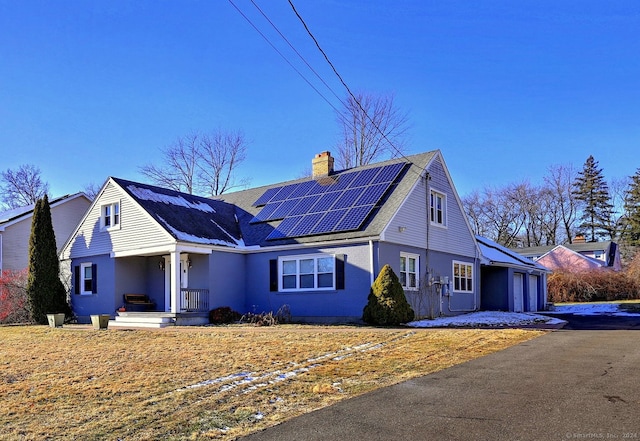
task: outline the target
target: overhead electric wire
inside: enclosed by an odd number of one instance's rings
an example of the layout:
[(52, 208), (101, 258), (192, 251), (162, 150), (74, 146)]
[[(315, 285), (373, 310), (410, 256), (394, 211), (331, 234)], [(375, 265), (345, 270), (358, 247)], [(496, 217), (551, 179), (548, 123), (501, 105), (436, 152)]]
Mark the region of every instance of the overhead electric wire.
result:
[(287, 1), (300, 22), (301, 22), (307, 33), (313, 41), (320, 52), (335, 74), (347, 91), (348, 93), (355, 102), (366, 117), (392, 148), (398, 155), (398, 156), (403, 158), (415, 166), (415, 164), (404, 155), (400, 149), (396, 147), (392, 141), (387, 136), (379, 127), (376, 123), (369, 115), (360, 102), (351, 90), (345, 81), (320, 45), (318, 41), (313, 34), (302, 17), (298, 12), (292, 0)]
[(343, 105), (345, 104), (335, 91), (329, 85), (316, 71), (310, 64), (300, 53), (287, 38), (257, 4), (254, 0), (250, 0), (254, 6), (271, 25), (274, 29), (289, 46), (298, 56), (304, 63), (315, 75), (325, 86)]
[(231, 4), (240, 14), (262, 37), (286, 62), (323, 100), (337, 112), (340, 113), (338, 109), (305, 77), (287, 58), (269, 39), (236, 5), (232, 0), (228, 0)]

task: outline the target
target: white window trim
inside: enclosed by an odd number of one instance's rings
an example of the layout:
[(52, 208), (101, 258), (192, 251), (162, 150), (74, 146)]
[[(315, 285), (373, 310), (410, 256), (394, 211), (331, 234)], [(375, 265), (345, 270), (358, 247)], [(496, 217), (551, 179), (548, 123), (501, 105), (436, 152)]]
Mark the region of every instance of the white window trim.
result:
[[(447, 211), (447, 195), (446, 193), (430, 187), (429, 196), (429, 220), (431, 225), (443, 228), (447, 227), (448, 214)], [(432, 202), (433, 196), (440, 196), (442, 199), (442, 223), (437, 222), (432, 215), (432, 210), (435, 210), (435, 207), (432, 207)]]
[[(298, 255), (278, 256), (278, 292), (287, 292), (332, 291), (336, 290), (336, 259), (334, 254), (324, 254), (319, 254)], [(333, 258), (332, 286), (328, 287), (317, 287), (318, 274), (317, 258)], [(309, 259), (314, 259), (314, 288), (299, 288), (300, 264), (300, 260), (306, 260)], [(283, 288), (283, 261), (296, 261), (296, 288)]]
[[(407, 275), (409, 274), (408, 267), (409, 269), (408, 259), (415, 259), (416, 263), (415, 273), (416, 285), (415, 287), (411, 287), (403, 285), (403, 289), (409, 291), (417, 291), (420, 286), (420, 255), (411, 253), (404, 252), (400, 252), (400, 258), (404, 258), (407, 259), (406, 265), (407, 271)], [(400, 283), (402, 284), (402, 279)], [(409, 279), (407, 276), (407, 280)], [(401, 271), (401, 266), (400, 269)]]
[[(101, 229), (106, 230), (116, 230), (120, 229), (122, 220), (121, 204), (120, 201), (114, 201), (114, 202), (102, 204), (100, 208), (100, 219)], [(108, 227), (106, 224), (106, 220), (105, 211), (107, 207), (111, 207), (110, 225)], [(115, 213), (114, 208), (116, 205), (118, 208), (118, 223), (114, 224)]]
[(92, 269), (93, 265), (91, 262), (80, 263), (80, 279), (79, 281), (80, 285), (80, 289), (79, 291), (81, 295), (90, 295), (94, 294), (93, 292), (93, 288), (95, 285), (95, 275), (92, 270), (92, 289), (90, 292), (85, 290), (85, 268), (90, 268)]
[[(452, 268), (451, 291), (453, 292), (460, 293), (473, 294), (475, 291), (475, 276), (476, 270), (474, 264), (469, 262), (459, 261), (454, 260), (452, 263)], [(472, 273), (471, 280), (472, 290), (467, 290), (455, 289), (455, 264), (462, 265), (471, 267)], [(465, 281), (469, 278), (465, 277)]]

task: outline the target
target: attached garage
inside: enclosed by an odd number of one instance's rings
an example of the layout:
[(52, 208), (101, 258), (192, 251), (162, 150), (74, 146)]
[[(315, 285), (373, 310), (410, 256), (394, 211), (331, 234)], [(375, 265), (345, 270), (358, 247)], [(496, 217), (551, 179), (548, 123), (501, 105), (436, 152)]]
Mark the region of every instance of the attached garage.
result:
[(516, 312), (534, 312), (544, 310), (547, 301), (546, 277), (549, 272), (545, 267), (506, 248), (488, 239), (478, 236), (476, 238), (483, 256), (481, 262), (481, 310), (494, 310)]

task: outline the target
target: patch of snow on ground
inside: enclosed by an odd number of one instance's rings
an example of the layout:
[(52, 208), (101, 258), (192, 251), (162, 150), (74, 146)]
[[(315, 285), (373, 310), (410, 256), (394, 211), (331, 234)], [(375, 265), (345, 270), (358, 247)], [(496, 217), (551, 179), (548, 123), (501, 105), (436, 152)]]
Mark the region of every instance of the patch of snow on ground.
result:
[(450, 317), (441, 317), (430, 320), (413, 321), (406, 325), (419, 328), (438, 327), (476, 327), (499, 326), (516, 326), (538, 324), (547, 324), (552, 325), (564, 323), (564, 321), (559, 319), (532, 313), (518, 313), (494, 311), (482, 311)]
[(578, 304), (555, 305), (553, 310), (548, 312), (550, 314), (561, 314), (590, 315), (603, 315), (626, 316), (640, 316), (640, 313), (626, 311), (619, 308), (620, 304), (614, 303), (584, 303)]
[(559, 314), (592, 315), (639, 316), (640, 313), (621, 310), (618, 303), (586, 303), (582, 304), (555, 305), (553, 311), (543, 311), (536, 313), (519, 313), (492, 311), (482, 311), (450, 317), (441, 317), (431, 320), (414, 321), (406, 325), (417, 328), (440, 327), (477, 327), (500, 326), (517, 326), (537, 324), (556, 325), (566, 322), (552, 315)]

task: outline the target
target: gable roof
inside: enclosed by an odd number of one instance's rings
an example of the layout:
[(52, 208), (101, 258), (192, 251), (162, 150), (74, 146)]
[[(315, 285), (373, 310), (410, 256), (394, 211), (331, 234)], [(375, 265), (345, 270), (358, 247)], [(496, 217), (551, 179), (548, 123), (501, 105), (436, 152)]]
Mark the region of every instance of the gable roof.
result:
[[(244, 241), (247, 246), (257, 246), (264, 247), (300, 243), (310, 243), (323, 241), (368, 238), (379, 236), (417, 182), (424, 175), (424, 171), (435, 158), (441, 154), (436, 150), (424, 153), (354, 168), (337, 171), (328, 176), (315, 179), (311, 177), (259, 187), (237, 192), (219, 195), (219, 199), (236, 206), (236, 214)], [(282, 224), (283, 219), (256, 222), (255, 218), (261, 211), (263, 207), (254, 205), (266, 192), (279, 187), (316, 181), (321, 185), (329, 186), (337, 184), (341, 178), (356, 171), (360, 171), (400, 163), (407, 164), (372, 209), (359, 228), (349, 231), (340, 231), (295, 237), (286, 237), (273, 239), (268, 237)]]
[(550, 272), (547, 268), (540, 264), (488, 239), (481, 236), (476, 236), (482, 255), (482, 259), (481, 263), (485, 265), (514, 267), (528, 270), (533, 269), (539, 271)]
[[(35, 203), (0, 212), (0, 231), (5, 227), (32, 216), (35, 207)], [(51, 200), (49, 202), (50, 209), (61, 204), (79, 197), (84, 197), (88, 200), (91, 200), (85, 193), (81, 192), (78, 193), (65, 195)]]
[(540, 257), (538, 260), (542, 262), (552, 269), (565, 269), (569, 267), (575, 269), (595, 269), (604, 267), (606, 264), (602, 261), (582, 254), (569, 248), (564, 245), (558, 245)]
[(172, 190), (150, 185), (117, 178), (109, 178), (119, 186), (163, 228), (178, 241), (212, 245), (218, 245), (235, 247), (244, 245), (242, 238), (235, 216), (235, 207), (225, 202), (179, 192)]
[[(563, 244), (564, 247), (570, 250), (580, 253), (598, 251), (607, 252), (613, 243), (612, 241), (603, 241), (601, 242), (588, 242), (568, 244)], [(541, 256), (558, 246), (556, 245), (551, 245), (549, 246), (541, 246), (518, 248), (510, 248), (518, 253), (526, 256)]]

